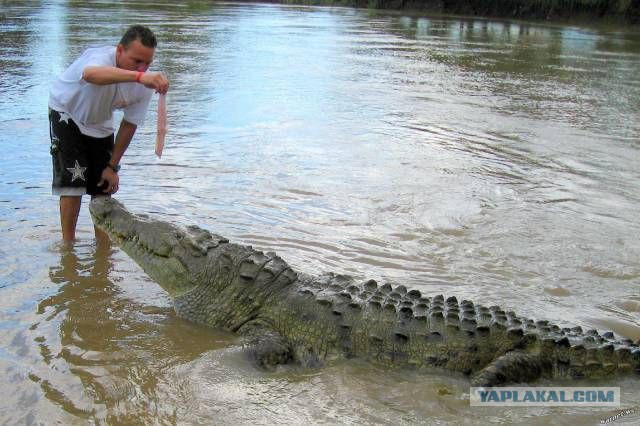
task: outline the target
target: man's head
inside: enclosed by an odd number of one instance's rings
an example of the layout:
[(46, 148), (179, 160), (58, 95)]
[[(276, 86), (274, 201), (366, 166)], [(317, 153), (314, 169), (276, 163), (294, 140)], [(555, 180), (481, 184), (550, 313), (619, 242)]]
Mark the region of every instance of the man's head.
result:
[(126, 31), (116, 49), (116, 63), (119, 68), (134, 71), (146, 71), (149, 67), (153, 59), (157, 42), (155, 35), (149, 28), (141, 25), (133, 25)]

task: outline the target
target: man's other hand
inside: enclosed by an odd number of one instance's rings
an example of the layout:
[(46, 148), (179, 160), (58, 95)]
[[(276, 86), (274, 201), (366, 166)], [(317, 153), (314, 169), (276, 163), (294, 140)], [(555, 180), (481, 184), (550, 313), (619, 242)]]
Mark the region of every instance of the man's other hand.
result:
[(118, 191), (119, 185), (119, 178), (118, 174), (109, 167), (106, 167), (102, 172), (101, 179), (98, 183), (97, 187), (105, 187), (101, 192), (108, 194), (114, 194)]

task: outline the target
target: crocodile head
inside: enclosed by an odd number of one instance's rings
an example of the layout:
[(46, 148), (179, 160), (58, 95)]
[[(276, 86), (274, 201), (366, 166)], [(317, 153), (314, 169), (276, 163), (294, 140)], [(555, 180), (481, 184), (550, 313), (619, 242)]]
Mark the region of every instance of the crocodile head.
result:
[(197, 283), (194, 278), (200, 276), (207, 265), (205, 260), (208, 249), (229, 241), (197, 228), (184, 229), (167, 222), (153, 220), (144, 215), (133, 215), (116, 199), (105, 197), (95, 197), (90, 204), (90, 212), (95, 225), (107, 233), (113, 242), (117, 244), (159, 284), (173, 297), (193, 289)]
[(265, 254), (250, 247), (230, 243), (226, 239), (195, 226), (183, 228), (170, 223), (131, 213), (116, 199), (105, 197), (97, 197), (90, 202), (90, 211), (95, 225), (107, 233), (113, 241), (149, 274), (174, 300), (174, 305), (180, 316), (200, 323), (234, 330), (254, 317), (269, 298), (295, 281), (297, 276), (285, 262), (273, 253)]

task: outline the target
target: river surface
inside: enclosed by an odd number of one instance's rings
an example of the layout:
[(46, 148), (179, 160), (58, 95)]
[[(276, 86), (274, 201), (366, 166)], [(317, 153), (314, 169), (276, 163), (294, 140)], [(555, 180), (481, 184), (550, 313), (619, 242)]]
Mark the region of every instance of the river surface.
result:
[[(169, 129), (164, 155), (158, 160), (153, 153), (157, 96), (122, 163), (120, 199), (133, 212), (150, 214), (181, 225), (196, 224), (237, 242), (276, 252), (297, 270), (313, 274), (332, 271), (469, 299), (568, 326), (580, 325), (640, 340), (640, 33), (637, 28), (596, 28), (374, 12), (363, 10), (204, 2), (46, 1), (0, 1), (0, 301), (0, 424), (19, 424), (440, 423), (594, 424), (624, 408), (640, 408), (640, 383), (629, 379), (603, 383), (622, 387), (621, 408), (470, 408), (468, 380), (439, 372), (422, 374), (384, 370), (358, 361), (336, 362), (317, 370), (258, 371), (244, 357), (233, 334), (189, 324), (175, 315), (168, 295), (117, 247), (97, 248), (86, 205), (81, 212), (77, 242), (71, 250), (60, 245), (57, 198), (52, 196), (47, 111), (48, 84), (89, 45), (115, 45), (126, 26), (138, 22), (154, 28), (160, 42), (153, 68), (170, 76)], [(639, 422), (639, 411), (619, 421)]]

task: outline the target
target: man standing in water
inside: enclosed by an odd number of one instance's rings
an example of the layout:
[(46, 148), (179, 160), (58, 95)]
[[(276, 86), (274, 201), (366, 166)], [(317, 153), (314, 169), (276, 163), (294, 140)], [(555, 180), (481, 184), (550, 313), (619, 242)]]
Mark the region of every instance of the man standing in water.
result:
[[(169, 87), (169, 80), (160, 72), (146, 72), (153, 59), (157, 43), (155, 35), (149, 28), (135, 24), (127, 30), (116, 47), (108, 46), (88, 49), (57, 78), (50, 88), (49, 109), (51, 152), (53, 163), (53, 193), (60, 196), (60, 216), (63, 240), (73, 242), (80, 209), (82, 195), (86, 193), (92, 196), (108, 196), (117, 192), (119, 187), (119, 163), (135, 133), (138, 126), (142, 124), (153, 92), (166, 93)], [(113, 112), (117, 109), (122, 110), (124, 115), (114, 140)], [(100, 240), (108, 237), (96, 227), (96, 238)]]

